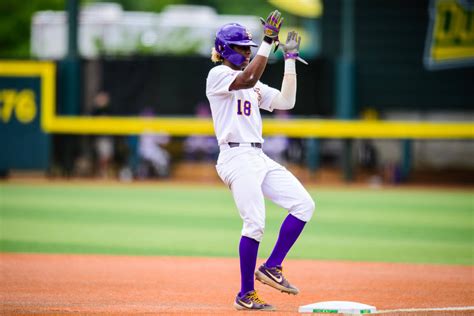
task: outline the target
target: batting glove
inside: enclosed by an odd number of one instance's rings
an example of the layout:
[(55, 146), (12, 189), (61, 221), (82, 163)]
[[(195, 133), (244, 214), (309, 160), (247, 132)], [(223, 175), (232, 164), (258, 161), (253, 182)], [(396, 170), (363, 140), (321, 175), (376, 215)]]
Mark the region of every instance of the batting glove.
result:
[(260, 17), (260, 20), (264, 28), (264, 41), (270, 44), (274, 43), (275, 41), (276, 45), (275, 52), (277, 48), (279, 43), (279, 39), (278, 37), (281, 26), (284, 19), (281, 15), (281, 14), (278, 10), (274, 10), (274, 11), (270, 13), (266, 20)]
[(301, 41), (301, 36), (299, 36), (297, 32), (293, 31), (292, 31), (288, 33), (287, 39), (285, 44), (282, 44), (282, 48), (284, 53), (284, 58), (285, 60), (290, 59), (294, 59), (299, 61), (305, 64), (305, 65), (309, 65), (308, 64), (305, 60), (300, 57), (299, 56), (299, 49)]

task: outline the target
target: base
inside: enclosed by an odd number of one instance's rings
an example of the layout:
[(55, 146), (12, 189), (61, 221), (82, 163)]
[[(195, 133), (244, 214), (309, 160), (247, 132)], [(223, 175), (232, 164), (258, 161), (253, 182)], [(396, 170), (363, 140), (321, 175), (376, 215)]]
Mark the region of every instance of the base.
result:
[(356, 302), (344, 301), (327, 301), (325, 302), (320, 302), (299, 307), (298, 312), (303, 313), (320, 313), (343, 314), (368, 314), (376, 312), (376, 307)]

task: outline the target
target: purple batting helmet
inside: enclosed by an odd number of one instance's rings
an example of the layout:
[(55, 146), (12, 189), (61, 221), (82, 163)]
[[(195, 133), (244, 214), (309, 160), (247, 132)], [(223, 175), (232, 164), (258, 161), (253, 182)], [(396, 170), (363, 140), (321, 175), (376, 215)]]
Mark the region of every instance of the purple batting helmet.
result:
[(235, 23), (230, 23), (222, 26), (216, 33), (215, 46), (216, 51), (224, 58), (231, 62), (233, 65), (239, 66), (245, 61), (245, 57), (238, 53), (230, 47), (231, 45), (246, 46), (259, 46), (252, 41), (251, 35), (247, 29), (243, 26), (239, 24)]

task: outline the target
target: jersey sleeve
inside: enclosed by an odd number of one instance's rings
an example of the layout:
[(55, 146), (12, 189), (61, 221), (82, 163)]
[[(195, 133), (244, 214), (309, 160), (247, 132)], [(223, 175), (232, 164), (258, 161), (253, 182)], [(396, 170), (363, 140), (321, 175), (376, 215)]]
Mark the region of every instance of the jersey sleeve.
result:
[(230, 93), (229, 88), (232, 83), (235, 79), (239, 72), (240, 71), (235, 71), (226, 66), (219, 65), (210, 70), (207, 80), (206, 91), (206, 95), (222, 95)]
[(281, 93), (276, 89), (271, 87), (259, 81), (258, 81), (255, 87), (255, 91), (259, 94), (259, 107), (262, 109), (272, 112), (274, 110), (271, 106), (273, 100), (275, 96), (279, 93)]

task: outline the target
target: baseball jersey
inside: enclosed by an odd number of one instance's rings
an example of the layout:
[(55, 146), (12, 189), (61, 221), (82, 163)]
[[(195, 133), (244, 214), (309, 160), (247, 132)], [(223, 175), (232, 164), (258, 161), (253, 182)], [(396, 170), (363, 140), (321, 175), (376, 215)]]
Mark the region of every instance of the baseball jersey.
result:
[(249, 143), (254, 142), (263, 143), (262, 132), (262, 121), (259, 109), (263, 109), (272, 112), (271, 104), (273, 99), (280, 91), (258, 81), (253, 88), (229, 91), (229, 87), (236, 77), (241, 71), (232, 69), (225, 65), (218, 65), (210, 70), (207, 79), (206, 90), (206, 94), (210, 104), (214, 128), (219, 145), (230, 142)]

